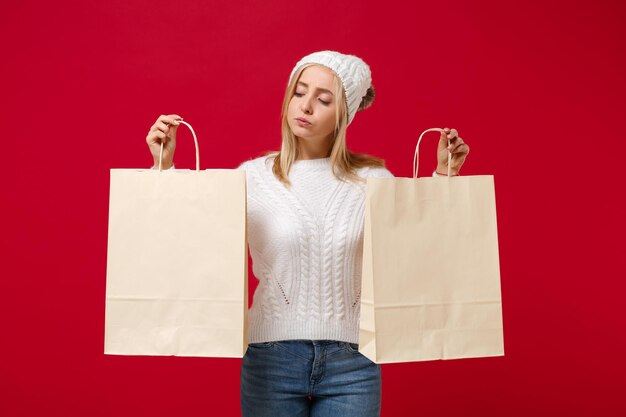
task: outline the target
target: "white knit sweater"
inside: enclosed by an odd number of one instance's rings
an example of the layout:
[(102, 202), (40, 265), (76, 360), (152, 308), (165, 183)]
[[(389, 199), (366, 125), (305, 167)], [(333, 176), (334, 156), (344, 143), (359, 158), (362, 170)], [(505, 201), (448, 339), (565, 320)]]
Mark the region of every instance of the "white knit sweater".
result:
[[(365, 196), (365, 184), (338, 181), (332, 174), (330, 158), (295, 161), (289, 174), (292, 186), (289, 190), (272, 174), (272, 156), (265, 156), (243, 162), (238, 168), (247, 171), (247, 204), (248, 242), (253, 263), (253, 273), (260, 280), (249, 313), (249, 342), (262, 342), (293, 339), (325, 339), (357, 343), (359, 331), (361, 273)], [(357, 171), (361, 177), (394, 177), (386, 168), (362, 168)]]

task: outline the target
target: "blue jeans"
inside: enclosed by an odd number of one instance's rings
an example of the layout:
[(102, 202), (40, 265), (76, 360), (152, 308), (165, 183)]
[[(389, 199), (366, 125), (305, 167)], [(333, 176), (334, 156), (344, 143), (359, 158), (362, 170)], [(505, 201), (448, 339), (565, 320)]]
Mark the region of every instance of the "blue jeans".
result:
[(240, 393), (242, 417), (325, 417), (329, 416), (338, 417), (350, 416), (371, 417), (379, 417), (381, 405), (381, 368), (357, 351), (358, 345), (352, 343), (324, 340), (287, 340), (264, 343), (250, 343), (242, 361)]

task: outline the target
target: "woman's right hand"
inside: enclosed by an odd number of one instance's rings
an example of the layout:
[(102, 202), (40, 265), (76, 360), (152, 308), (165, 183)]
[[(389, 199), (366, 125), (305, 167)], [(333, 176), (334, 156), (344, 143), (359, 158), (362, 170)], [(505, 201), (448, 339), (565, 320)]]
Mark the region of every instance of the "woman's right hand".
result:
[(161, 144), (163, 142), (162, 169), (169, 169), (173, 164), (173, 160), (176, 144), (176, 133), (179, 122), (183, 118), (175, 114), (169, 115), (161, 115), (150, 129), (146, 139), (149, 148), (154, 160), (154, 167), (159, 167), (159, 159)]

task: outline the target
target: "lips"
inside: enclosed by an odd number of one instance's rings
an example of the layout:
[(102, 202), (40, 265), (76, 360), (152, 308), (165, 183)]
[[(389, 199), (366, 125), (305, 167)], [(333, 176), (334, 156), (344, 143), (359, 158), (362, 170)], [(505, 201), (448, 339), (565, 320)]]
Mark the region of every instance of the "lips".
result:
[(305, 125), (311, 125), (311, 124), (307, 119), (298, 117), (300, 118), (298, 118), (294, 119), (300, 123), (298, 124)]

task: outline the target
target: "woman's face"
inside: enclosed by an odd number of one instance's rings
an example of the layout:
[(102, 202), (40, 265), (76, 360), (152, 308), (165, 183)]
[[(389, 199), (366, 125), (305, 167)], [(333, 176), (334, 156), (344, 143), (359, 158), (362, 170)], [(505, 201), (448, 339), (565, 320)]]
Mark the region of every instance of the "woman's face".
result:
[(334, 95), (334, 72), (326, 67), (318, 65), (313, 65), (304, 69), (298, 81), (294, 95), (289, 102), (287, 114), (288, 123), (295, 136), (302, 140), (321, 142), (330, 139), (334, 133), (336, 118), (336, 99)]

